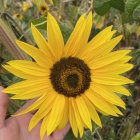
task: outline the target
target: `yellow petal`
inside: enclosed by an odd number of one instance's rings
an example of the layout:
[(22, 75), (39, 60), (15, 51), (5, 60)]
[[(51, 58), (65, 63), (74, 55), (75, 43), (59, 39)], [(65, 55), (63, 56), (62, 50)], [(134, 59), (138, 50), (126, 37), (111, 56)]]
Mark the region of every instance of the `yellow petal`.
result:
[(48, 80), (45, 78), (41, 78), (39, 79), (35, 79), (25, 80), (11, 85), (4, 89), (3, 92), (8, 93), (8, 92), (12, 92), (12, 90), (19, 90), (19, 93), (21, 91), (22, 92), (26, 91), (34, 87), (35, 87), (40, 84), (42, 85), (43, 84), (49, 84)]
[(84, 15), (81, 15), (81, 16), (77, 22), (74, 29), (69, 38), (67, 42), (66, 43), (64, 50), (65, 52), (64, 53), (65, 57), (69, 55), (68, 49), (69, 51), (72, 46), (73, 48), (73, 44), (74, 44), (77, 37), (77, 35), (80, 31), (80, 28), (78, 27), (82, 27), (83, 24), (85, 24), (85, 20)]
[(125, 77), (118, 75), (111, 75), (107, 74), (109, 75), (105, 74), (99, 74), (95, 73), (97, 74), (92, 74), (92, 81), (100, 84), (109, 85), (123, 85), (131, 83), (135, 83), (133, 81)]
[(55, 101), (56, 94), (52, 92), (48, 93), (46, 96), (46, 100), (41, 104), (39, 109), (33, 116), (29, 124), (28, 130), (31, 131), (41, 119), (42, 119), (51, 111), (53, 104), (54, 99)]
[(114, 93), (108, 88), (105, 86), (100, 84), (92, 83), (91, 90), (92, 88), (93, 92), (99, 94), (101, 96), (107, 101), (118, 106), (125, 108), (125, 103), (121, 100), (119, 96), (118, 96)]
[(77, 105), (74, 98), (71, 98), (71, 102), (75, 116), (76, 121), (77, 125), (80, 135), (81, 138), (83, 135), (84, 129), (84, 125), (81, 118), (79, 111), (77, 107)]
[(86, 46), (90, 33), (92, 25), (92, 14), (91, 11), (87, 17), (84, 17), (84, 15), (81, 16), (78, 21), (74, 29), (74, 30), (71, 35), (66, 44), (65, 51), (65, 55), (66, 57), (71, 56), (77, 56), (77, 53), (85, 46)]
[(84, 18), (83, 22), (80, 23), (79, 28), (78, 26), (76, 30), (75, 28), (74, 30), (66, 44), (65, 49), (65, 57), (71, 56), (75, 56), (77, 52), (78, 51), (82, 41), (83, 44), (83, 41), (81, 39), (82, 35), (83, 35), (86, 28), (86, 21)]
[(31, 99), (41, 96), (42, 96), (46, 95), (49, 90), (50, 89), (46, 89), (46, 87), (42, 88), (44, 87), (38, 87), (40, 88), (36, 88), (28, 91), (22, 92), (18, 91), (20, 92), (13, 92), (17, 95), (15, 95), (10, 98), (13, 99), (26, 100), (29, 99), (27, 100)]
[(17, 40), (16, 42), (19, 47), (25, 52), (31, 56), (33, 58), (34, 58), (37, 63), (41, 66), (46, 68), (50, 68), (52, 65), (51, 61), (47, 58), (47, 56), (38, 49), (34, 47), (33, 46), (21, 41)]
[(88, 109), (82, 97), (76, 97), (77, 108), (78, 108), (80, 114), (83, 121), (88, 128), (92, 131), (91, 119), (90, 116)]
[(122, 35), (119, 36), (114, 38), (100, 45), (99, 47), (95, 48), (93, 47), (95, 46), (89, 46), (88, 48), (86, 47), (87, 50), (82, 54), (84, 55), (81, 55), (81, 58), (86, 59), (86, 61), (89, 61), (98, 57), (101, 57), (106, 55), (111, 52), (114, 47), (119, 43), (122, 38)]
[(18, 77), (22, 78), (23, 79), (34, 79), (35, 77), (24, 72), (16, 69), (10, 66), (6, 65), (2, 66), (8, 71), (13, 74), (17, 76)]
[(31, 25), (32, 33), (35, 40), (35, 41), (42, 52), (46, 55), (48, 59), (52, 61), (54, 59), (55, 55), (53, 50), (49, 45), (45, 39), (35, 26), (32, 24)]
[(123, 115), (123, 113), (114, 105), (110, 104), (110, 105), (113, 109), (118, 115)]
[(113, 92), (115, 92), (123, 95), (130, 96), (131, 96), (131, 93), (129, 92), (130, 91), (125, 88), (126, 87), (121, 86), (117, 86), (117, 85), (114, 86), (110, 85), (112, 86), (107, 85), (107, 89), (108, 88)]
[(76, 121), (76, 117), (74, 113), (74, 111), (72, 105), (70, 97), (69, 99), (69, 119), (72, 130), (76, 138), (78, 137), (78, 129)]
[(122, 64), (118, 63), (115, 62), (115, 63), (110, 64), (105, 66), (98, 69), (93, 70), (93, 73), (110, 74), (121, 74), (128, 71), (134, 67), (132, 64), (126, 64), (120, 63)]
[(124, 57), (120, 60), (118, 61), (121, 63), (125, 63), (129, 61), (129, 60), (133, 58), (130, 56), (126, 56)]
[(115, 112), (108, 104), (103, 98), (90, 90), (89, 91), (88, 90), (86, 94), (85, 92), (85, 94), (90, 101), (98, 108), (102, 111), (108, 114), (115, 116), (117, 116)]
[[(46, 79), (42, 79), (42, 82), (38, 81), (40, 80), (35, 80), (35, 81), (34, 85), (32, 82), (34, 81), (32, 80), (23, 81), (18, 84), (19, 83), (15, 84), (14, 84), (10, 86), (5, 89), (4, 90), (5, 93), (18, 94), (19, 94), (19, 96), (23, 94), (23, 95), (25, 94), (29, 94), (35, 92), (40, 92), (42, 90), (47, 91), (52, 89), (50, 85), (51, 85)], [(26, 86), (24, 86), (26, 83), (30, 83), (31, 81), (31, 84)], [(20, 86), (21, 84), (21, 88)], [(23, 84), (23, 87), (22, 85)]]
[(19, 60), (12, 60), (14, 61), (9, 61), (8, 64), (13, 67), (28, 74), (35, 76), (48, 76), (50, 71), (48, 70), (50, 69), (45, 69), (41, 67), (36, 63), (31, 61)]
[(112, 26), (110, 26), (106, 28), (95, 36), (88, 44), (88, 46), (91, 46), (95, 47), (95, 48), (108, 41), (111, 39), (114, 33), (114, 31), (112, 34), (111, 28), (112, 30)]
[(58, 59), (62, 56), (64, 47), (64, 42), (62, 34), (58, 24), (57, 23), (54, 17), (49, 13), (48, 12), (47, 21), (47, 28), (48, 42), (49, 44), (52, 48), (55, 53), (56, 58)]
[(98, 57), (90, 61), (90, 63), (88, 60), (88, 65), (89, 65), (91, 69), (96, 69), (112, 63), (121, 59), (126, 55), (131, 52), (129, 51), (131, 50), (121, 50), (113, 52), (112, 52), (104, 56), (103, 54), (103, 57), (99, 57), (98, 59)]
[(91, 118), (98, 126), (102, 127), (102, 125), (99, 117), (97, 112), (96, 111), (94, 106), (85, 95), (83, 95), (83, 99), (84, 99), (89, 111)]
[(31, 105), (22, 111), (14, 115), (15, 116), (17, 116), (25, 114), (29, 112), (37, 109), (38, 107), (39, 105), (40, 107), (40, 103), (41, 105), (43, 101), (46, 100), (45, 96), (43, 96), (38, 99)]
[(58, 94), (54, 102), (54, 104), (51, 111), (48, 124), (47, 129), (47, 134), (49, 135), (55, 130), (58, 125), (59, 121), (60, 123), (61, 117), (63, 115), (60, 115), (64, 113), (65, 98), (63, 95)]
[(48, 121), (50, 116), (50, 112), (43, 120), (41, 124), (40, 131), (40, 136), (41, 140), (43, 140), (44, 137), (46, 132), (47, 132)]
[(69, 120), (69, 102), (68, 98), (65, 98), (65, 103), (64, 112), (61, 120), (58, 127), (59, 130), (63, 129), (65, 127)]

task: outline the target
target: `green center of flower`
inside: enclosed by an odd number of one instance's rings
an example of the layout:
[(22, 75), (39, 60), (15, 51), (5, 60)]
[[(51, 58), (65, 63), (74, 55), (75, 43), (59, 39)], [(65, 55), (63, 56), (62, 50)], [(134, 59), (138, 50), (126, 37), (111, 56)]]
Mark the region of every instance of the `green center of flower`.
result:
[(82, 94), (89, 88), (91, 80), (91, 75), (89, 67), (85, 63), (84, 61), (78, 58), (73, 57), (70, 57), (66, 58), (62, 58), (57, 62), (55, 63), (51, 69), (50, 79), (54, 89), (58, 94), (62, 94), (68, 97), (75, 97)]

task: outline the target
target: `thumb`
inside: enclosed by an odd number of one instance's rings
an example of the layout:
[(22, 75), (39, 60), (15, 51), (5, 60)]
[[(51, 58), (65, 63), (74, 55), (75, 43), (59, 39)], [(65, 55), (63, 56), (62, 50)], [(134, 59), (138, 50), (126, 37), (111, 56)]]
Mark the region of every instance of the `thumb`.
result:
[(0, 86), (0, 129), (4, 127), (5, 125), (5, 119), (8, 105), (8, 95), (2, 92), (3, 87)]

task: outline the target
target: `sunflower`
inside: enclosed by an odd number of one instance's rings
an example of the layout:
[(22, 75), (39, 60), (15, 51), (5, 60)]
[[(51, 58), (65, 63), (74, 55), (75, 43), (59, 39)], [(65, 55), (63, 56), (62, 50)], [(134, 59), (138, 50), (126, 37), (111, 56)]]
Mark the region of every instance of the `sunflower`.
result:
[(22, 20), (23, 18), (23, 14), (21, 13), (17, 13), (13, 14), (13, 16), (14, 19)]
[(37, 6), (38, 10), (40, 14), (46, 16), (48, 13), (48, 6), (46, 2), (44, 0), (44, 3), (39, 3), (38, 1)]
[(122, 38), (122, 34), (112, 39), (113, 34), (117, 31), (112, 31), (112, 25), (106, 28), (98, 34), (90, 41), (88, 43), (88, 40), (92, 26), (92, 13), (90, 13), (86, 16), (82, 15), (77, 22), (75, 27), (66, 44), (65, 44), (59, 27), (56, 21), (52, 15), (48, 12), (47, 21), (47, 28), (48, 42), (46, 40), (33, 24), (31, 25), (32, 33), (38, 47), (38, 48), (24, 42), (17, 40), (16, 42), (19, 47), (36, 61), (34, 62), (27, 60), (15, 60), (8, 62), (8, 64), (4, 66), (5, 69), (17, 76), (24, 79), (23, 81), (12, 85), (2, 91), (6, 93), (14, 94), (13, 99), (17, 99), (26, 100), (36, 98), (35, 102), (29, 107), (22, 112), (21, 111), (18, 115), (24, 114), (33, 110), (37, 110), (30, 122), (28, 129), (30, 131), (34, 128), (39, 121), (42, 120), (40, 131), (41, 140), (45, 134), (49, 135), (54, 131), (64, 128), (69, 121), (73, 132), (76, 137), (83, 135), (84, 128), (88, 128), (92, 131), (92, 121), (101, 127), (102, 125), (97, 112), (107, 115), (118, 116), (122, 114), (118, 107), (125, 108), (125, 104), (118, 95), (119, 94), (129, 96), (130, 92), (123, 86), (126, 84), (133, 83), (133, 81), (121, 75), (132, 68), (132, 64), (126, 63), (132, 58), (128, 55), (131, 50), (124, 50), (112, 51)]
[[(47, 4), (46, 0), (36, 0), (36, 2), (35, 2), (37, 6), (38, 10), (41, 15), (46, 16), (48, 14), (49, 8), (48, 4)], [(52, 6), (53, 5), (53, 1), (51, 0), (49, 0), (49, 2)]]

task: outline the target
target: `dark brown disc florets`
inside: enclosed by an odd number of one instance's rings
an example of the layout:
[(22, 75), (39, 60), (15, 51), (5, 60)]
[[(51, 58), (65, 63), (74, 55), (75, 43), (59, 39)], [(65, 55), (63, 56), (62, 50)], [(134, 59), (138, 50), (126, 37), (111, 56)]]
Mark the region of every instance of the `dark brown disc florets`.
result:
[(57, 93), (62, 94), (68, 97), (75, 97), (82, 94), (89, 88), (91, 80), (91, 75), (89, 67), (85, 63), (84, 61), (78, 58), (73, 57), (69, 57), (67, 58), (62, 58), (57, 62), (55, 63), (51, 69), (50, 79), (53, 86), (53, 87)]

